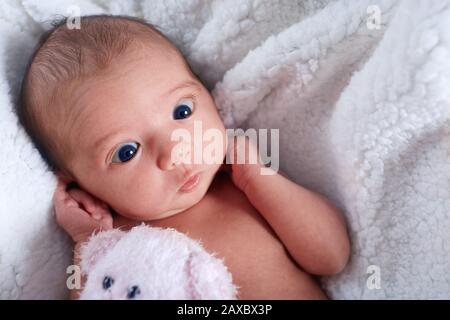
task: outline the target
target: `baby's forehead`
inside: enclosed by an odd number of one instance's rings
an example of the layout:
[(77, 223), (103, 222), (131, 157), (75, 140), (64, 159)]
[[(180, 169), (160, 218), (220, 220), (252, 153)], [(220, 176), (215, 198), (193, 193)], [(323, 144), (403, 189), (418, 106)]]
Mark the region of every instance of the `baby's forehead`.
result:
[[(182, 55), (178, 52), (171, 50), (167, 44), (161, 43), (159, 47), (138, 46), (131, 48), (119, 56), (115, 57), (113, 62), (106, 68), (93, 70), (80, 76), (75, 77), (72, 79), (55, 83), (54, 90), (54, 100), (59, 102), (59, 108), (65, 108), (67, 112), (61, 112), (62, 116), (67, 117), (78, 110), (76, 105), (81, 96), (90, 90), (88, 100), (92, 100), (96, 98), (102, 90), (108, 93), (99, 97), (107, 102), (113, 98), (105, 88), (111, 87), (114, 83), (114, 94), (123, 92), (136, 84), (140, 84), (144, 85), (143, 81), (148, 81), (155, 77), (155, 84), (159, 84), (158, 80), (162, 74), (169, 74), (168, 69), (178, 74), (193, 75), (187, 63)], [(95, 104), (85, 103), (90, 101), (85, 101), (83, 107), (95, 107)]]
[[(182, 58), (176, 60), (166, 59), (168, 55), (158, 54), (161, 59), (154, 56), (152, 64), (144, 56), (140, 59), (130, 56), (119, 59), (113, 68), (101, 74), (85, 79), (74, 81), (65, 88), (64, 107), (67, 110), (60, 115), (64, 118), (59, 123), (70, 123), (66, 130), (70, 128), (71, 132), (65, 133), (75, 137), (75, 142), (83, 134), (89, 134), (90, 130), (85, 128), (96, 128), (95, 133), (101, 132), (111, 125), (126, 121), (119, 115), (132, 113), (134, 107), (144, 103), (150, 105), (160, 105), (174, 94), (169, 94), (176, 88), (190, 87), (198, 89), (200, 86), (191, 75)], [(155, 75), (155, 69), (160, 75)], [(158, 107), (153, 110), (158, 112)]]

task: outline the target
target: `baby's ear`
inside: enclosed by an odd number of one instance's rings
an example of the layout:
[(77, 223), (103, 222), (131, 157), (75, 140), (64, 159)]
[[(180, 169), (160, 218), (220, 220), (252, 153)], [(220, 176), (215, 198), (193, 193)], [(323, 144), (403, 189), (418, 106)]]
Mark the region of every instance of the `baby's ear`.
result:
[(67, 184), (74, 180), (71, 176), (71, 175), (63, 171), (59, 170), (55, 172), (56, 177), (61, 181), (66, 184)]
[(66, 172), (61, 171), (57, 171), (55, 174), (59, 183), (61, 183), (66, 186), (66, 191), (73, 188), (78, 188), (78, 186), (75, 180), (75, 179), (72, 178), (71, 175), (64, 173)]
[(106, 253), (114, 247), (117, 243), (117, 242), (127, 233), (118, 229), (111, 229), (113, 230), (103, 231), (98, 233), (90, 237), (86, 243), (82, 245), (80, 252), (81, 268), (83, 274), (88, 274), (92, 269), (98, 261), (100, 259), (105, 256)]

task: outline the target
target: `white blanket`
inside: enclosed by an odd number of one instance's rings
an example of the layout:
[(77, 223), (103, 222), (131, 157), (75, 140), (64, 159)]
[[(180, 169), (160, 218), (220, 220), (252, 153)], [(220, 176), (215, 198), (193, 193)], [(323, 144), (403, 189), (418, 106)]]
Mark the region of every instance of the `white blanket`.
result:
[(39, 35), (55, 14), (67, 14), (78, 4), (82, 14), (105, 13), (134, 15), (145, 18), (156, 25), (174, 41), (187, 57), (194, 70), (212, 92), (228, 126), (264, 128), (280, 128), (280, 168), (298, 183), (327, 195), (344, 210), (349, 225), (353, 247), (351, 260), (343, 274), (324, 280), (324, 286), (332, 298), (450, 298), (450, 59), (450, 2), (441, 0), (355, 1), (228, 0), (68, 1), (32, 0), (0, 1), (0, 139), (3, 143), (0, 164), (0, 298), (65, 298), (65, 267), (70, 264), (71, 254), (67, 239), (54, 223), (51, 208), (51, 198), (55, 182), (17, 122), (11, 109), (26, 60)]

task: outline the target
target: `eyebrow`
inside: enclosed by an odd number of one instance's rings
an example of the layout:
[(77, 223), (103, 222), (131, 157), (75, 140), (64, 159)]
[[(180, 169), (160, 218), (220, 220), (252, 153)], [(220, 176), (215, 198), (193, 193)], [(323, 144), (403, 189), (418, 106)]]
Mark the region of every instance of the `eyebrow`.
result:
[(174, 87), (172, 88), (168, 91), (166, 93), (164, 96), (165, 97), (170, 95), (176, 91), (180, 89), (186, 88), (190, 87), (197, 88), (199, 87), (198, 83), (192, 80), (187, 80), (178, 84)]
[(105, 142), (113, 138), (114, 137), (118, 136), (123, 128), (118, 129), (120, 130), (115, 130), (105, 135), (99, 139), (93, 144), (94, 148), (96, 148), (100, 146)]

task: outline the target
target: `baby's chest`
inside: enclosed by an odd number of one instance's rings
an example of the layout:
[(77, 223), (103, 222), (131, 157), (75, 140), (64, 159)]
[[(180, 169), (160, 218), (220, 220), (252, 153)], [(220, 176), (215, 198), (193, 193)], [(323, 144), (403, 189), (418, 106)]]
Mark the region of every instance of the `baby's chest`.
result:
[(230, 198), (226, 204), (216, 203), (216, 207), (211, 209), (211, 216), (198, 225), (194, 233), (189, 235), (201, 241), (206, 250), (211, 253), (216, 253), (218, 257), (222, 258), (233, 277), (233, 282), (241, 288), (240, 292), (241, 298), (265, 296), (272, 296), (274, 288), (285, 288), (292, 279), (297, 279), (300, 272), (298, 268), (287, 253), (282, 243), (262, 217), (252, 206), (248, 206), (241, 203), (234, 203)]
[(283, 245), (271, 228), (257, 210), (252, 206), (243, 193), (237, 194), (235, 190), (222, 190), (220, 197), (214, 197), (207, 202), (197, 208), (198, 212), (191, 212), (190, 220), (185, 225), (178, 228), (181, 232), (187, 233), (190, 237), (201, 241), (206, 250), (212, 253), (216, 253), (223, 260), (234, 276), (246, 277), (244, 273), (253, 272), (260, 268), (266, 268), (284, 261), (289, 260)]
[[(230, 185), (221, 185), (221, 188), (216, 188), (211, 192), (195, 207), (175, 217), (165, 225), (158, 225), (162, 227), (172, 227), (194, 239), (200, 241), (205, 249), (210, 253), (214, 253), (223, 260), (233, 277), (233, 282), (241, 288), (242, 297), (251, 297), (254, 292), (263, 293), (272, 287), (269, 282), (275, 282), (279, 284), (282, 280), (278, 275), (294, 274), (298, 272), (297, 268), (293, 263), (281, 242), (259, 212), (253, 207), (244, 194)], [(266, 292), (269, 297), (270, 292)]]

